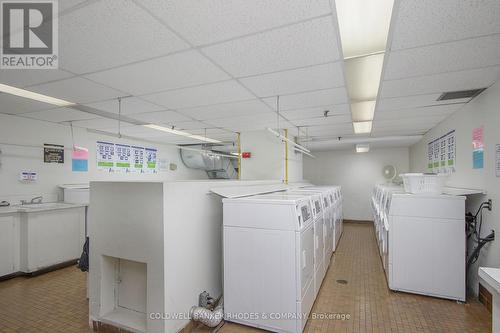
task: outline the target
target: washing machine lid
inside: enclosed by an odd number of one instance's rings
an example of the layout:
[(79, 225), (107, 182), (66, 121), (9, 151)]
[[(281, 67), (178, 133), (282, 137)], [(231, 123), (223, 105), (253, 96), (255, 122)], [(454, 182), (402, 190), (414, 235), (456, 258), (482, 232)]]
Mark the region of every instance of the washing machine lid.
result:
[(250, 204), (255, 203), (255, 204), (278, 205), (287, 205), (295, 208), (296, 219), (293, 224), (292, 228), (299, 231), (311, 224), (315, 218), (311, 204), (310, 196), (304, 195), (294, 195), (287, 192), (277, 192), (275, 193), (258, 195), (238, 198), (227, 198), (223, 199), (223, 203), (230, 202), (243, 202), (246, 204)]
[(210, 192), (214, 193), (224, 198), (236, 198), (252, 196), (261, 194), (272, 193), (286, 190), (290, 188), (288, 185), (282, 184), (267, 184), (263, 185), (257, 185), (235, 186), (219, 187), (211, 188)]

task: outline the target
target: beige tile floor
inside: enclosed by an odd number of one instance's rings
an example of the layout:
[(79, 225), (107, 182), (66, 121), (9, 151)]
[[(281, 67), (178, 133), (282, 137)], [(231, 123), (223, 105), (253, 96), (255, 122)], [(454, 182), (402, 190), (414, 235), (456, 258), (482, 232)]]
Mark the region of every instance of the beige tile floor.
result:
[[(346, 223), (341, 241), (312, 312), (318, 314), (342, 314), (351, 316), (346, 320), (310, 319), (306, 326), (305, 332), (491, 332), (491, 316), (481, 304), (472, 300), (466, 304), (458, 304), (452, 301), (389, 291), (384, 276), (374, 237), (373, 227), (369, 224)], [(85, 275), (74, 267), (70, 267), (32, 278), (20, 277), (0, 283), (0, 332), (68, 332), (89, 333), (88, 322), (88, 305), (85, 295)], [(258, 330), (226, 322), (220, 331), (225, 333), (238, 332), (258, 332)], [(348, 284), (340, 284), (335, 281), (340, 279), (347, 280)]]
[[(343, 314), (351, 316), (349, 320), (309, 319), (304, 332), (399, 332), (491, 332), (491, 316), (483, 305), (472, 300), (465, 304), (459, 304), (453, 301), (390, 291), (387, 285), (376, 243), (372, 223), (345, 223), (344, 232), (313, 308), (312, 312), (318, 314)], [(243, 326), (227, 323), (220, 330), (225, 333), (240, 332), (257, 332)], [(338, 284), (336, 280), (348, 280), (347, 284)]]

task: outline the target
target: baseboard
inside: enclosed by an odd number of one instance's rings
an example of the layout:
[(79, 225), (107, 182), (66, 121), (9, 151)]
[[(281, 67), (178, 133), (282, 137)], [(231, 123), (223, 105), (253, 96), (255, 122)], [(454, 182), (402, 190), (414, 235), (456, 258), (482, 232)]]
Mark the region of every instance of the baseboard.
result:
[(30, 272), (24, 272), (20, 271), (6, 275), (2, 276), (0, 276), (0, 281), (3, 281), (18, 277), (24, 276), (28, 277), (32, 277), (36, 276), (53, 271), (71, 266), (76, 265), (78, 261), (78, 259), (74, 259), (65, 262), (46, 267), (36, 271)]
[(364, 224), (369, 223), (373, 223), (373, 221), (371, 220), (358, 220), (344, 219), (343, 222), (346, 223), (360, 223)]

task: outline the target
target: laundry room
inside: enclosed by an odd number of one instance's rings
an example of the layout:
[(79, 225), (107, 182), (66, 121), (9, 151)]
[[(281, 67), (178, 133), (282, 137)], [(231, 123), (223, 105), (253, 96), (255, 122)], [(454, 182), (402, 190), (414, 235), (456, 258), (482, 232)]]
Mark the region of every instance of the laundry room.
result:
[(191, 333), (317, 332), (500, 332), (500, 212), (500, 2), (496, 0), (375, 0), (35, 0), (0, 0), (0, 333), (57, 332)]

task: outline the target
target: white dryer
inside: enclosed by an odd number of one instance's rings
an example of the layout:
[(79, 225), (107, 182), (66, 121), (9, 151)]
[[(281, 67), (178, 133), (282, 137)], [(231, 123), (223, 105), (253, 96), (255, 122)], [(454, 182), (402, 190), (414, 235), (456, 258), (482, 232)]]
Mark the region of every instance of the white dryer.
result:
[(315, 299), (314, 278), (314, 258), (315, 254), (314, 239), (314, 215), (310, 198), (306, 196), (291, 195), (286, 193), (278, 193), (231, 199), (223, 199), (224, 229), (223, 239), (224, 267), (224, 304), (226, 320), (276, 332), (302, 332)]

